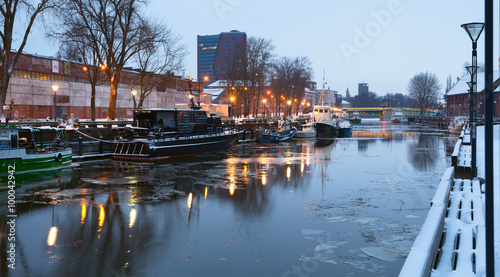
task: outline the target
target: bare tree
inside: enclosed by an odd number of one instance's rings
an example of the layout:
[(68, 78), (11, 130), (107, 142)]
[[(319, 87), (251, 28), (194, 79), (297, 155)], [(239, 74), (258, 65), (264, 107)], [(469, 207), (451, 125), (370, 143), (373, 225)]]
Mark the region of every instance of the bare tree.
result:
[(249, 114), (250, 102), (252, 103), (252, 113), (255, 117), (257, 113), (257, 108), (265, 85), (269, 78), (270, 69), (273, 56), (273, 51), (275, 48), (271, 41), (263, 38), (250, 37), (247, 43), (246, 52), (246, 70), (248, 78), (248, 82), (249, 86), (247, 96), (247, 100), (245, 112), (245, 116)]
[(409, 83), (408, 87), (408, 91), (411, 97), (415, 98), (419, 106), (420, 114), (423, 115), (427, 107), (429, 107), (431, 102), (436, 101), (440, 93), (441, 85), (438, 80), (435, 74), (428, 72), (421, 72), (412, 77)]
[(311, 77), (313, 73), (310, 60), (306, 57), (299, 57), (293, 58), (283, 57), (274, 62), (274, 70), (272, 84), (273, 90), (276, 96), (276, 106), (279, 111), (281, 101), (283, 101), (284, 105), (293, 105), (297, 111), (298, 105), (294, 104), (303, 98), (306, 85), (306, 83)]
[(81, 41), (87, 37), (77, 33), (85, 30), (74, 30), (68, 33), (72, 37), (66, 37), (67, 40), (63, 41), (59, 50), (58, 56), (71, 61), (82, 64), (80, 70), (87, 78), (91, 87), (91, 119), (95, 121), (96, 119), (96, 90), (97, 86), (103, 85), (107, 79), (106, 80), (106, 75), (99, 64), (99, 60), (96, 51), (98, 50)]
[[(0, 21), (3, 27), (0, 31), (1, 40), (0, 50), (2, 57), (0, 71), (0, 105), (5, 105), (7, 91), (11, 76), (15, 66), (26, 44), (33, 25), (38, 16), (46, 10), (53, 7), (51, 0), (32, 1), (26, 0), (3, 0), (0, 4), (0, 11), (2, 15)], [(24, 34), (21, 42), (14, 53), (10, 53), (13, 51), (13, 46), (14, 24), (19, 22), (19, 13), (23, 13), (24, 12), (27, 18), (27, 23), (23, 30)]]
[(144, 17), (140, 13), (141, 7), (145, 7), (145, 1), (141, 0), (66, 0), (61, 7), (60, 15), (62, 22), (62, 32), (58, 33), (63, 36), (75, 28), (85, 30), (80, 33), (87, 39), (80, 41), (95, 49), (100, 64), (104, 65), (103, 69), (110, 83), (110, 98), (107, 115), (107, 119), (115, 119), (116, 112), (117, 90), (120, 76), (127, 62), (137, 53), (148, 46), (158, 37), (157, 33), (148, 32), (145, 30), (156, 30), (150, 27), (151, 23)]
[[(167, 29), (164, 25), (157, 23), (150, 26), (144, 29), (145, 32), (160, 35), (154, 41), (150, 41), (142, 50), (138, 51), (134, 57), (135, 62), (138, 67), (140, 91), (138, 103), (136, 108), (142, 108), (144, 101), (160, 83), (167, 81), (174, 73), (182, 68), (184, 58), (187, 54), (187, 48), (185, 44), (180, 44), (181, 36), (174, 34), (171, 29)], [(147, 33), (143, 36), (149, 36)], [(135, 96), (134, 103), (135, 105)]]

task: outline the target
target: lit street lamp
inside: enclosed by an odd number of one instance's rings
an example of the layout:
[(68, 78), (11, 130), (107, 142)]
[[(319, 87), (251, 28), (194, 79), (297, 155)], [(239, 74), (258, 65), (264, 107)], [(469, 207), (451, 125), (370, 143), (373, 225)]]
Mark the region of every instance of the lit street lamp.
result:
[(138, 92), (137, 91), (137, 90), (132, 89), (131, 92), (134, 104), (134, 109), (137, 108), (135, 96), (136, 96)]
[(52, 89), (54, 93), (53, 97), (54, 113), (53, 111), (54, 118), (53, 116), (54, 120), (57, 116), (57, 112), (56, 99), (56, 95), (57, 91), (59, 88), (59, 86), (55, 84), (51, 86)]
[[(289, 100), (288, 99), (287, 104), (289, 107), (289, 115), (291, 118), (292, 108), (292, 102), (293, 101)], [(286, 119), (286, 114), (285, 117)]]
[(266, 115), (266, 107), (267, 99), (263, 99), (262, 101), (264, 105), (264, 118)]
[[(234, 102), (235, 98), (236, 97), (232, 96), (230, 97), (230, 101), (228, 105), (228, 116), (229, 118), (233, 115), (231, 113), (232, 111), (232, 102)], [(234, 87), (233, 88), (234, 90)]]
[(477, 81), (477, 41), (481, 34), (484, 28), (484, 23), (473, 22), (473, 23), (462, 24), (461, 26), (467, 33), (472, 41), (472, 66), (466, 67), (468, 71), (471, 76), (471, 80), (468, 84), (470, 88), (469, 93), (470, 97), (469, 102), (469, 125), (471, 140), (471, 150), (472, 154), (471, 159), (471, 176), (472, 180), (477, 175), (476, 160), (476, 123), (474, 120), (474, 106), (473, 97), (475, 92)]

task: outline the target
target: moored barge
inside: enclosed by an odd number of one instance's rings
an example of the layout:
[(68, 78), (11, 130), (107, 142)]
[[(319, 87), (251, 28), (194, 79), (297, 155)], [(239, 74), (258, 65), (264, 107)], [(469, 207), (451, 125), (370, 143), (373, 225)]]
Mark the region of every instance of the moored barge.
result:
[(113, 159), (136, 161), (148, 161), (165, 159), (225, 150), (232, 146), (236, 142), (242, 131), (232, 130), (224, 130), (220, 118), (212, 116), (207, 116), (206, 111), (200, 110), (155, 109), (135, 110), (133, 127), (125, 127), (119, 128), (114, 144)]

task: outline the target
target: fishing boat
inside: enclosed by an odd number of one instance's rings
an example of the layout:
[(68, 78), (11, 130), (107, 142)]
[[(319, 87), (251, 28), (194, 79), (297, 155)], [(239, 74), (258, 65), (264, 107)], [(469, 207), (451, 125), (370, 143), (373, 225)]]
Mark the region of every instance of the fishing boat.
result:
[(297, 130), (295, 127), (282, 132), (271, 132), (270, 130), (266, 129), (262, 130), (258, 130), (256, 133), (256, 138), (257, 142), (262, 143), (274, 143), (281, 142), (289, 140), (294, 137), (297, 132)]
[(408, 121), (408, 120), (404, 113), (401, 109), (397, 109), (392, 113), (391, 118), (391, 122), (394, 123), (407, 123)]
[(316, 133), (315, 124), (312, 122), (306, 122), (308, 123), (300, 124), (298, 129), (295, 135), (295, 138), (314, 138), (316, 137)]
[(352, 124), (360, 124), (361, 122), (361, 118), (359, 114), (359, 112), (353, 112), (349, 118), (349, 120), (351, 123)]
[(323, 105), (319, 106), (314, 106), (313, 110), (313, 114), (315, 122), (316, 132), (316, 138), (323, 139), (333, 138), (337, 137), (337, 132), (336, 121), (333, 114), (332, 115), (332, 110), (330, 106)]
[(233, 130), (224, 130), (220, 118), (213, 116), (207, 116), (207, 112), (199, 109), (184, 110), (176, 109), (143, 109), (134, 111), (134, 121), (133, 126), (122, 127), (117, 130), (112, 157), (118, 160), (143, 161), (161, 160), (176, 157), (192, 155), (224, 150), (229, 148), (236, 142), (243, 131)]
[(340, 120), (342, 121), (337, 121), (337, 132), (338, 132), (337, 136), (341, 138), (346, 137), (351, 137), (352, 135), (352, 127), (351, 123), (347, 120)]
[[(50, 169), (60, 167), (72, 163), (72, 150), (67, 146), (65, 133), (65, 129), (55, 128), (40, 128), (16, 126), (0, 126), (0, 175), (20, 173), (30, 171)], [(43, 142), (44, 134), (48, 137), (52, 137), (53, 141), (49, 143)], [(38, 143), (35, 138), (39, 138)]]

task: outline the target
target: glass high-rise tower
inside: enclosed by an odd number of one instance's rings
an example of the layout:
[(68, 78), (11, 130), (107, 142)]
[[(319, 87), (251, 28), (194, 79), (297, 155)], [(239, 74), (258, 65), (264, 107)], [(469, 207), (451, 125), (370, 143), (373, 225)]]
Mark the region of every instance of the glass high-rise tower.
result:
[(243, 67), (245, 61), (247, 36), (245, 32), (241, 32), (234, 30), (230, 32), (225, 32), (215, 35), (198, 36), (197, 43), (198, 41), (198, 64), (197, 77), (200, 81), (208, 77), (208, 84), (219, 80), (226, 80), (229, 78), (237, 79), (238, 75)]

